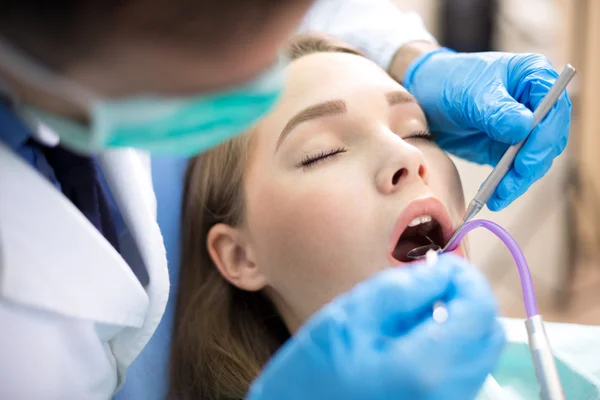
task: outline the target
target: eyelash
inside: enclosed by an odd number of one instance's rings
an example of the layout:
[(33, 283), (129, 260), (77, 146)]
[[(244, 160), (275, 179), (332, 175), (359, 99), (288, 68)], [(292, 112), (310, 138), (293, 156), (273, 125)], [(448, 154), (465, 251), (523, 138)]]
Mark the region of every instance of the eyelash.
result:
[[(339, 147), (331, 150), (324, 150), (314, 155), (308, 155), (303, 158), (297, 165), (298, 168), (308, 169), (314, 166), (319, 163), (336, 156), (347, 151), (347, 149), (343, 147)], [(408, 136), (402, 139), (404, 140), (411, 139), (420, 139), (432, 142), (434, 141), (433, 135), (428, 131), (423, 130), (412, 133)]]
[(435, 140), (435, 139), (431, 132), (425, 130), (421, 131), (414, 132), (407, 136), (403, 138), (403, 140), (414, 139), (420, 139), (432, 142), (436, 141)]
[(312, 167), (319, 163), (327, 160), (347, 151), (347, 149), (343, 147), (339, 147), (331, 150), (324, 150), (314, 155), (308, 155), (303, 158), (297, 166), (299, 168), (307, 169)]

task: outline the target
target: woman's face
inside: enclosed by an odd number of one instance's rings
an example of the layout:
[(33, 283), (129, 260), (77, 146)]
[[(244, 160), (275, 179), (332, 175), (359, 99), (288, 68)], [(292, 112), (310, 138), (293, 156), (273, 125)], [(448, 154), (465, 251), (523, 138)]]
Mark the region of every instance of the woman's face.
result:
[(245, 222), (243, 230), (257, 267), (266, 279), (265, 291), (275, 304), (290, 329), (294, 331), (312, 314), (330, 300), (376, 272), (391, 266), (403, 267), (408, 249), (428, 242), (427, 236), (443, 246), (464, 213), (464, 199), (458, 174), (451, 160), (426, 136), (427, 124), (422, 110), (409, 93), (376, 65), (362, 57), (339, 53), (316, 53), (298, 59), (289, 66), (286, 89), (278, 106), (257, 128), (252, 139), (252, 148), (245, 181)]

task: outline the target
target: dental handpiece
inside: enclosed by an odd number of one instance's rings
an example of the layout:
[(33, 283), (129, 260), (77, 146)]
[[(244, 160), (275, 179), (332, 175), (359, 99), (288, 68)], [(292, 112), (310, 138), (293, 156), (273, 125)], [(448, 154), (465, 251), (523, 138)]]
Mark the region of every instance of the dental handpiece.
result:
[(551, 347), (545, 331), (542, 317), (538, 314), (527, 319), (525, 323), (528, 335), (529, 346), (533, 361), (536, 375), (540, 388), (540, 400), (564, 400), (565, 397)]
[(525, 321), (530, 351), (536, 376), (540, 389), (540, 399), (545, 400), (564, 400), (565, 397), (556, 365), (555, 359), (547, 336), (544, 327), (543, 319), (539, 314), (536, 302), (533, 283), (528, 264), (523, 253), (514, 239), (499, 225), (491, 221), (475, 220), (466, 223), (457, 236), (449, 245), (449, 251), (454, 250), (468, 233), (478, 227), (484, 227), (502, 240), (510, 252), (516, 264), (520, 279), (527, 317)]
[[(503, 178), (510, 169), (519, 151), (526, 141), (526, 139), (517, 144), (510, 146), (498, 163), (486, 179), (474, 197), (469, 204), (461, 225), (442, 250), (446, 250), (447, 246), (451, 243), (464, 224), (475, 217), (487, 202)], [(532, 130), (541, 122), (556, 103), (577, 71), (568, 63), (533, 113), (534, 119)]]

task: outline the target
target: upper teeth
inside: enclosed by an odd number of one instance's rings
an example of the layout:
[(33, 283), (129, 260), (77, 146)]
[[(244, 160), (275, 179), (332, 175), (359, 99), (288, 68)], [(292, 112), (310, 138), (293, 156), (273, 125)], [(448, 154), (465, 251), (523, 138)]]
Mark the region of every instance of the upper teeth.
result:
[(408, 225), (408, 227), (414, 227), (422, 224), (427, 223), (432, 221), (432, 217), (428, 215), (422, 215), (424, 216), (420, 216), (412, 220)]

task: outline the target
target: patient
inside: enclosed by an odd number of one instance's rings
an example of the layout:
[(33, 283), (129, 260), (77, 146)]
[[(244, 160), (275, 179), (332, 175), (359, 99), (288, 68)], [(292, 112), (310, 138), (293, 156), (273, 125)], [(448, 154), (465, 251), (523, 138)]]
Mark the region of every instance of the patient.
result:
[(385, 268), (406, 267), (408, 250), (431, 242), (444, 245), (464, 213), (464, 197), (458, 174), (450, 158), (432, 141), (423, 112), (412, 96), (383, 70), (350, 48), (316, 37), (303, 37), (292, 43), (285, 90), (277, 107), (248, 133), (192, 160), (188, 166), (183, 208), (181, 273), (172, 354), (171, 397), (179, 399), (241, 399), (270, 356), (318, 309), (359, 282)]

